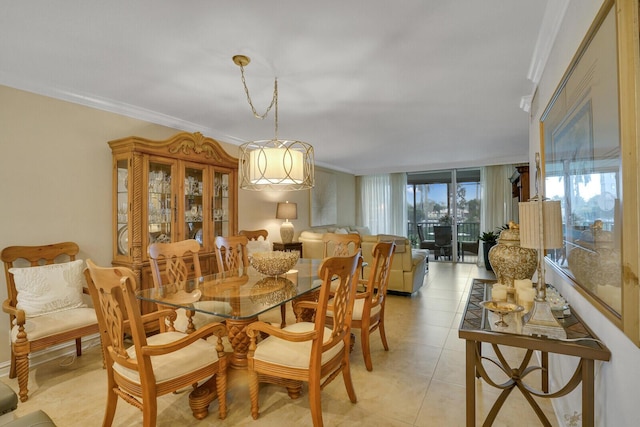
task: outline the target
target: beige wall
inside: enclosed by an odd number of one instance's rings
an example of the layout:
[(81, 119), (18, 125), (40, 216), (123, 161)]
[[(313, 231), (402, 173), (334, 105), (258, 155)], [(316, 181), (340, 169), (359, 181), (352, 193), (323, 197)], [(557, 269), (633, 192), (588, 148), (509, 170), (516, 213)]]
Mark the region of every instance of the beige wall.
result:
[[(111, 261), (111, 153), (106, 141), (133, 135), (154, 139), (163, 139), (175, 134), (178, 130), (115, 114), (6, 87), (0, 85), (0, 192), (2, 199), (0, 207), (0, 248), (12, 245), (35, 245), (74, 240), (81, 248), (80, 258), (90, 258), (101, 265), (109, 265)], [(287, 200), (298, 203), (299, 215), (293, 225), (299, 230), (309, 227), (309, 190), (288, 193), (239, 191), (239, 228), (267, 228), (275, 241), (280, 241), (279, 232), (280, 220), (275, 219), (275, 202)], [(337, 172), (338, 181), (339, 223), (353, 224), (355, 220), (355, 177)], [(10, 356), (8, 316), (0, 312), (0, 370), (6, 367)], [(0, 301), (7, 298), (5, 278), (2, 274), (0, 286)], [(238, 156), (237, 146), (222, 142), (223, 147), (232, 155)]]
[[(263, 228), (268, 230), (271, 241), (280, 242), (280, 226), (283, 221), (275, 218), (276, 208), (276, 203), (286, 201), (297, 203), (298, 219), (292, 221), (295, 231), (294, 240), (298, 237), (300, 232), (310, 226), (311, 208), (310, 191), (283, 192), (257, 192), (240, 190), (239, 203), (239, 229), (258, 229)], [(346, 225), (355, 225), (355, 189), (356, 181), (355, 176), (335, 171), (330, 171), (336, 176), (337, 200), (338, 211), (337, 216), (337, 224)], [(315, 168), (325, 170), (325, 168)]]
[[(547, 268), (546, 281), (557, 287), (588, 325), (604, 342), (611, 351), (612, 355), (611, 361), (604, 363), (596, 363), (596, 381), (595, 400), (596, 426), (626, 426), (637, 425), (638, 403), (637, 385), (640, 381), (640, 370), (629, 368), (640, 365), (640, 350), (611, 322), (574, 288), (571, 282), (552, 268)], [(541, 136), (539, 123), (545, 108), (549, 103), (570, 62), (602, 5), (604, 0), (584, 0), (579, 2), (570, 2), (559, 33), (544, 70), (531, 111), (530, 126), (530, 158), (533, 162), (535, 153), (540, 151)], [(575, 357), (550, 356), (551, 389), (556, 389), (556, 385), (564, 384), (573, 373), (576, 363)], [(558, 419), (565, 421), (576, 412), (581, 413), (579, 392), (554, 400), (554, 405)]]

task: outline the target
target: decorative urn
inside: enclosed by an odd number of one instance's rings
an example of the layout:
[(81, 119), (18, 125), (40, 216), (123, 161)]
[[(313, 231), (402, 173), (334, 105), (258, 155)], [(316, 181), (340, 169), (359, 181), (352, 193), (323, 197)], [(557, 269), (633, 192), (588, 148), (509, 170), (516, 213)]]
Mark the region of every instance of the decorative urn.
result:
[(502, 231), (498, 240), (498, 244), (492, 247), (489, 252), (489, 260), (499, 283), (505, 284), (509, 287), (513, 288), (515, 279), (521, 280), (526, 279), (531, 279), (537, 268), (537, 250), (520, 247), (520, 239), (519, 226), (512, 221), (509, 224), (509, 228)]

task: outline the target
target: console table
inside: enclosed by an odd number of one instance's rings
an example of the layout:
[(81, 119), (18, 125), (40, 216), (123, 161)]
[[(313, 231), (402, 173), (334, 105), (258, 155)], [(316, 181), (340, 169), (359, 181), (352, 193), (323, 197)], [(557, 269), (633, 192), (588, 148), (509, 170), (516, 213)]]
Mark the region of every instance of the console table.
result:
[[(484, 421), (483, 426), (491, 426), (510, 393), (516, 388), (520, 390), (544, 426), (552, 426), (533, 397), (557, 398), (569, 393), (582, 383), (582, 426), (587, 427), (594, 427), (594, 364), (596, 360), (609, 361), (611, 356), (610, 350), (592, 333), (584, 322), (572, 311), (569, 316), (559, 321), (567, 332), (567, 340), (560, 340), (537, 336), (522, 335), (514, 331), (506, 332), (495, 326), (495, 315), (481, 307), (480, 302), (491, 299), (491, 286), (496, 281), (475, 279), (472, 287), (459, 330), (459, 337), (466, 340), (466, 427), (476, 426), (476, 378), (481, 378), (491, 386), (502, 390)], [(549, 392), (548, 353), (568, 355), (580, 358), (577, 368), (568, 382), (558, 390)], [(498, 346), (517, 347), (527, 350), (518, 367), (511, 367)], [(483, 361), (494, 363), (511, 377), (505, 382), (499, 383), (492, 379), (483, 366)], [(542, 375), (541, 388), (536, 389), (522, 381), (525, 376), (540, 370)], [(482, 355), (482, 343), (490, 343), (497, 357), (497, 361)], [(509, 323), (517, 325), (521, 321), (521, 315), (512, 313), (504, 319)], [(534, 351), (541, 351), (540, 366), (529, 366)]]

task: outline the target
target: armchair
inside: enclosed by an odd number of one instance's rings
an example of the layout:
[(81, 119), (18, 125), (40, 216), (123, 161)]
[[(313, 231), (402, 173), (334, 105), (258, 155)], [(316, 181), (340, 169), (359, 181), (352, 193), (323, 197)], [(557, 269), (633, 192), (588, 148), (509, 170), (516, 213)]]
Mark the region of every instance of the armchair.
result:
[(76, 356), (82, 356), (81, 337), (98, 334), (98, 325), (94, 309), (88, 306), (83, 298), (83, 292), (88, 298), (88, 290), (83, 288), (82, 277), (83, 260), (75, 260), (80, 248), (73, 241), (48, 245), (38, 246), (13, 246), (3, 249), (0, 256), (4, 264), (8, 298), (3, 303), (3, 311), (9, 314), (11, 333), (11, 364), (9, 374), (10, 378), (18, 378), (20, 401), (28, 401), (29, 357), (30, 353), (70, 341), (75, 340)]
[[(308, 382), (309, 394), (309, 402), (314, 427), (322, 426), (321, 390), (341, 373), (351, 402), (356, 404), (357, 400), (350, 373), (350, 330), (357, 282), (362, 260), (359, 251), (354, 255), (347, 257), (331, 257), (324, 260), (319, 270), (319, 275), (323, 281), (318, 301), (302, 301), (298, 303), (299, 308), (316, 309), (315, 322), (299, 322), (281, 329), (262, 322), (256, 322), (247, 326), (247, 333), (250, 338), (248, 364), (252, 417), (257, 420), (259, 414), (259, 382), (266, 382), (286, 386), (290, 398), (296, 398), (300, 395), (302, 381)], [(327, 310), (333, 312), (333, 323), (331, 327), (325, 326)], [(257, 339), (261, 332), (271, 335), (258, 343)]]
[[(96, 266), (91, 260), (87, 260), (86, 279), (90, 290), (99, 324), (104, 356), (106, 360), (107, 382), (106, 410), (102, 426), (112, 426), (119, 397), (143, 411), (142, 425), (146, 427), (155, 426), (157, 417), (157, 397), (191, 386), (195, 389), (190, 396), (190, 405), (195, 418), (202, 419), (207, 416), (209, 405), (217, 393), (219, 408), (219, 419), (226, 418), (226, 372), (227, 366), (222, 339), (227, 327), (220, 323), (209, 324), (189, 334), (169, 330), (147, 337), (145, 333), (145, 324), (156, 319), (162, 329), (166, 317), (176, 317), (173, 309), (163, 309), (142, 316), (134, 292), (136, 280), (133, 271), (123, 267), (104, 268)], [(198, 381), (205, 381), (202, 387), (211, 388), (215, 385), (217, 392), (202, 398), (196, 388)], [(133, 345), (129, 345), (124, 333), (131, 333)], [(217, 344), (205, 340), (212, 335), (217, 336)]]

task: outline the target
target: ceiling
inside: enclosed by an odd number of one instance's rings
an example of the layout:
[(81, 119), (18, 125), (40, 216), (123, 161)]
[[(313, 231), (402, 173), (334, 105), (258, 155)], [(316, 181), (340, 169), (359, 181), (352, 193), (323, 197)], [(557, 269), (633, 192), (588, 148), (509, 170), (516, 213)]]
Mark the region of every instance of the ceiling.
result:
[(230, 59), (236, 54), (248, 55), (252, 61), (245, 69), (246, 81), (256, 109), (262, 114), (272, 98), (274, 78), (278, 77), (279, 101), (279, 138), (304, 140), (314, 146), (317, 164), (359, 175), (510, 163), (528, 161), (528, 114), (520, 108), (521, 97), (533, 94), (534, 84), (528, 77), (548, 1), (530, 0), (351, 0), (328, 0), (322, 1), (274, 0), (126, 1), (38, 0), (23, 2), (0, 0), (0, 84), (88, 105), (188, 131), (198, 131), (219, 140), (238, 145), (248, 140), (272, 138), (275, 132), (272, 112), (264, 121), (253, 118), (241, 81), (240, 70)]

